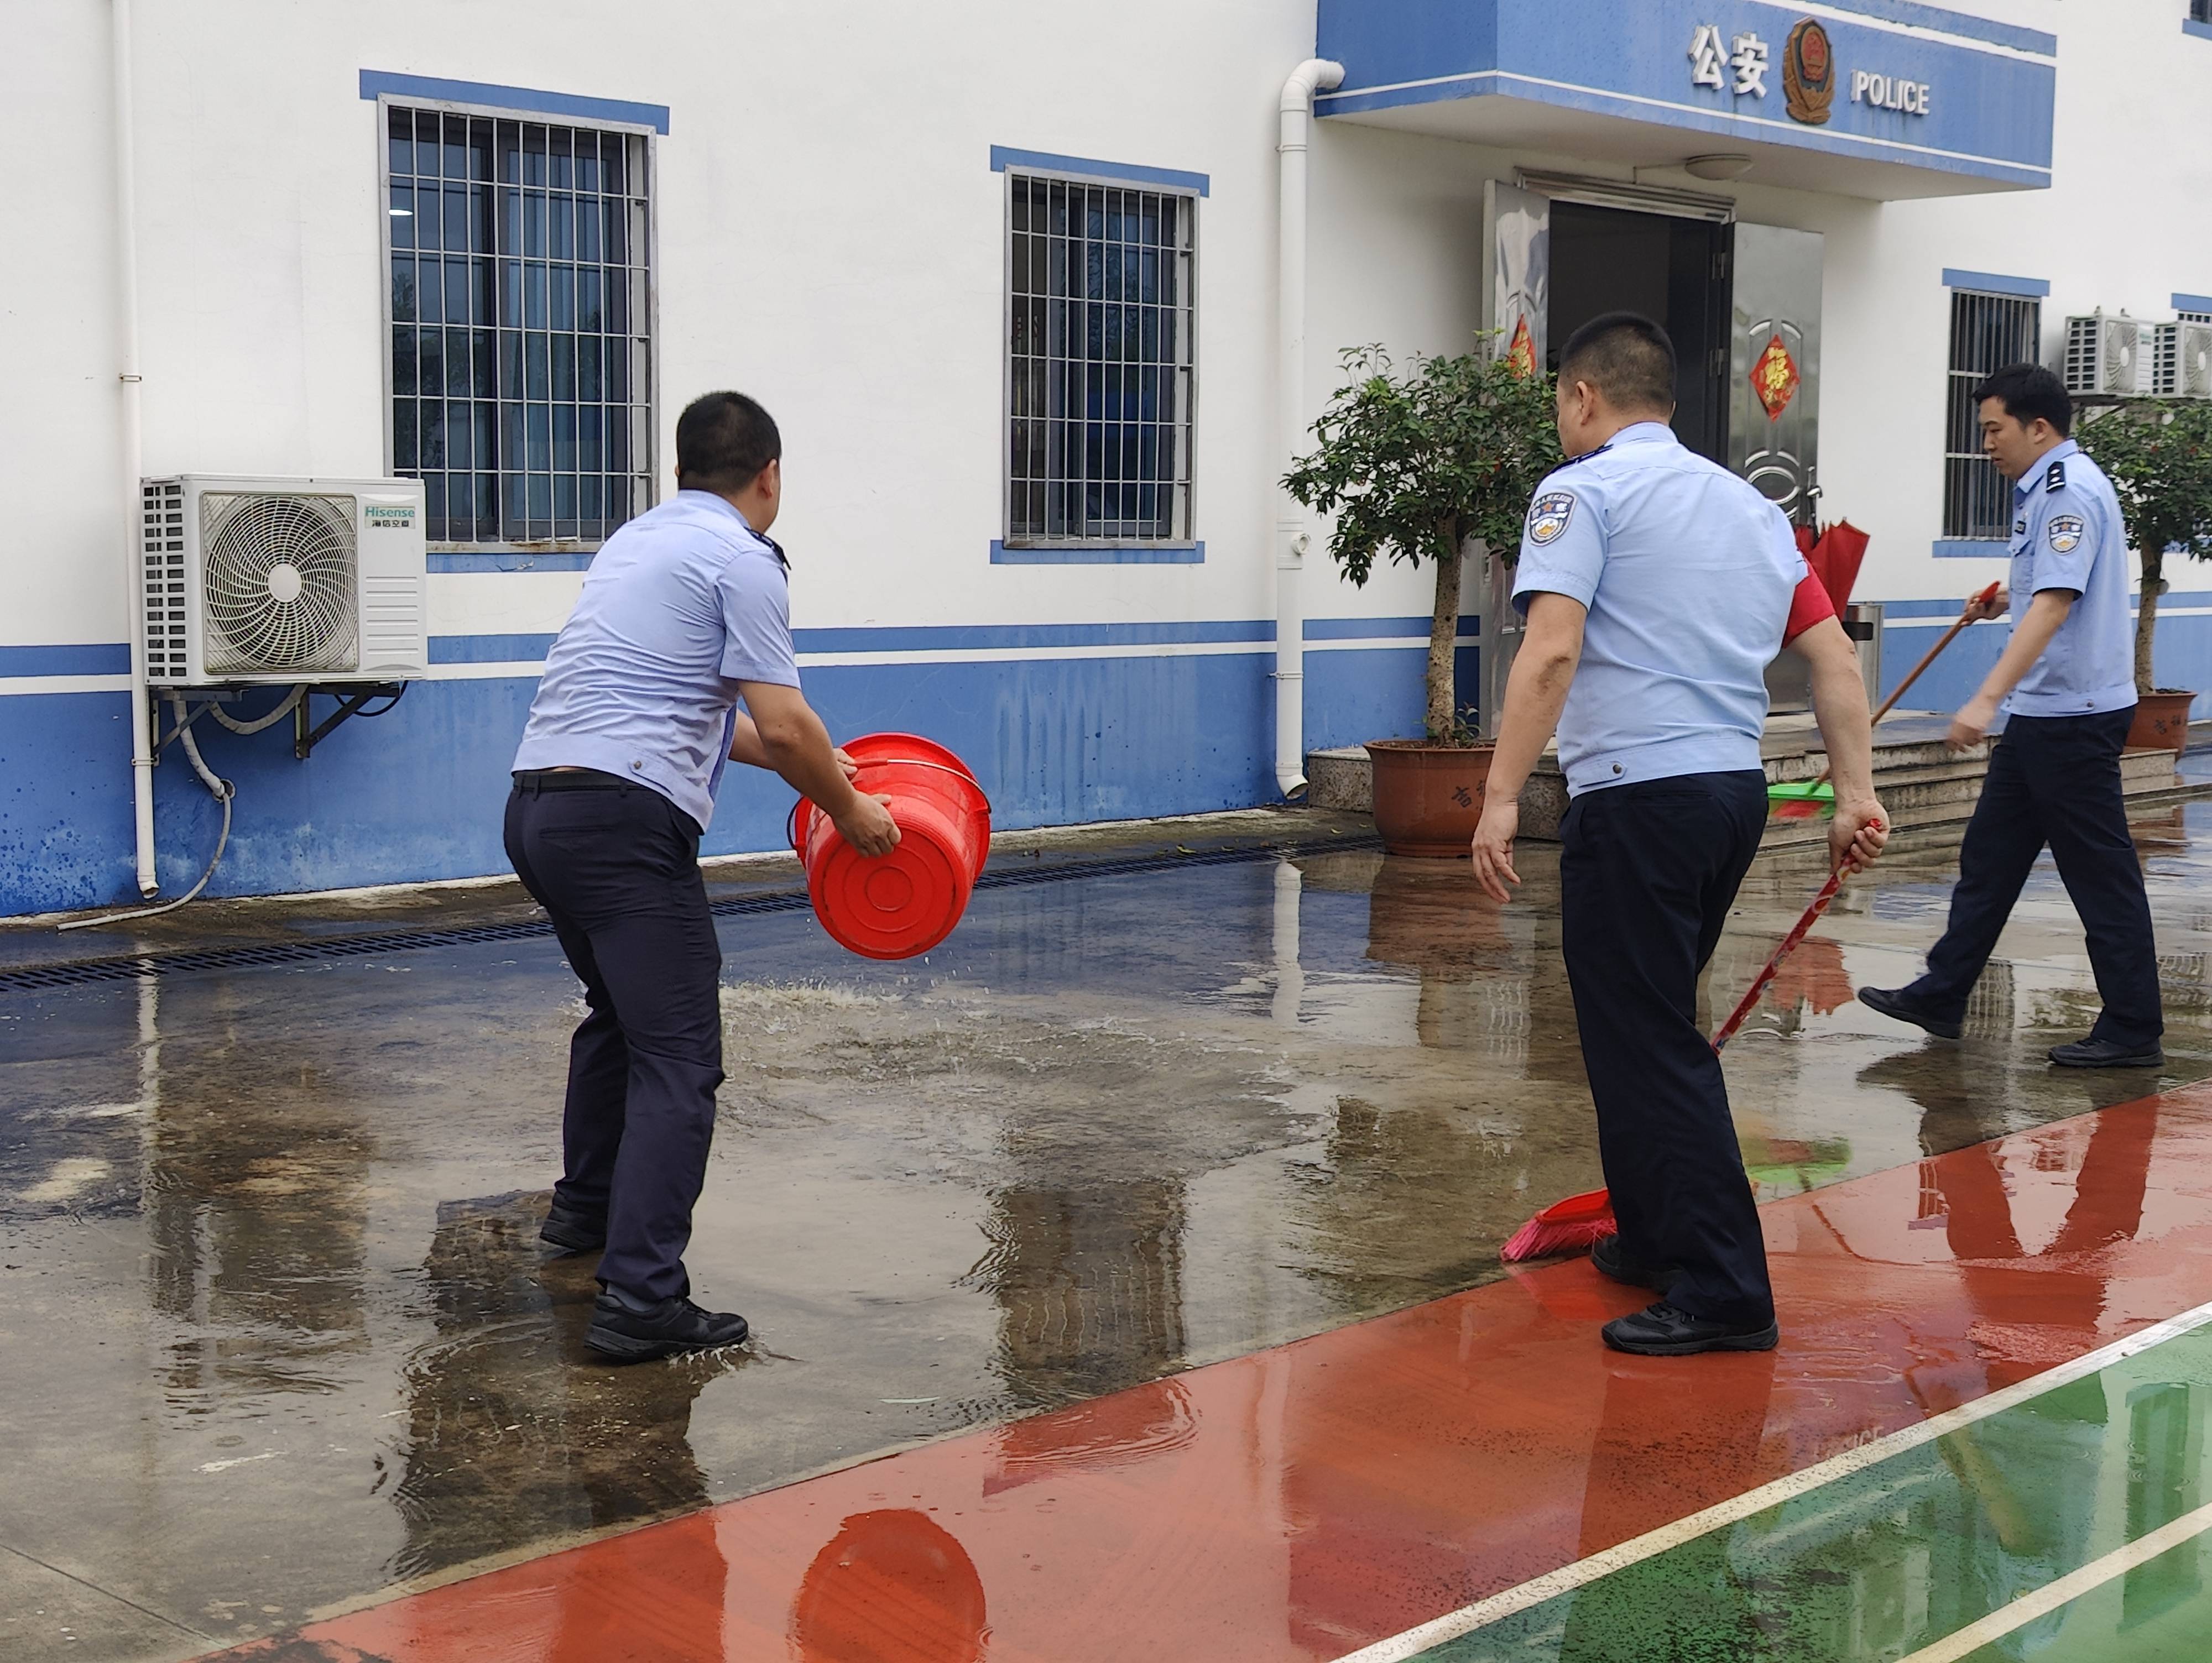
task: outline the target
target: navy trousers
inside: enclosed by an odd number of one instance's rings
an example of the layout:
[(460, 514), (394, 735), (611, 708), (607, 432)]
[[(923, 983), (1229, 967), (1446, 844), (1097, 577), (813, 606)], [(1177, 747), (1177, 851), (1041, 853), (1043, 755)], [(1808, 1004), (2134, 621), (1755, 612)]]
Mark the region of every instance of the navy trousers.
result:
[(2163, 1035), (2163, 1019), (2153, 926), (2142, 871), (2125, 816), (2119, 761), (2135, 714), (2132, 708), (2094, 714), (2051, 718), (2013, 716), (2003, 731), (1960, 850), (1960, 871), (1945, 934), (1929, 955), (1927, 973), (1906, 992), (1932, 1014), (1959, 1020), (2034, 863), (2046, 844), (2086, 931), (2087, 950), (2104, 1007), (2091, 1035), (2137, 1050), (2154, 1047)]
[(705, 1173), (723, 1068), (719, 992), (720, 950), (696, 856), (701, 828), (654, 790), (603, 774), (564, 774), (560, 789), (520, 775), (505, 811), (505, 847), (526, 889), (547, 911), (570, 965), (584, 986), (587, 1015), (573, 1037), (563, 1122), (564, 1172), (556, 1193), (568, 1207), (607, 1217), (606, 1244), (598, 1273), (601, 1284), (647, 1302), (689, 1294), (683, 1259)]
[(1576, 797), (1562, 823), (1563, 948), (1598, 1126), (1602, 1166), (1626, 1256), (1650, 1265), (1680, 1267), (1668, 1302), (1698, 1317), (1749, 1325), (1771, 1321), (1774, 1308), (1759, 1215), (1734, 1128), (1721, 1065), (1697, 1018), (1697, 985), (1758, 846), (1768, 810), (1764, 774), (1749, 770), (1685, 776), (1595, 790)]

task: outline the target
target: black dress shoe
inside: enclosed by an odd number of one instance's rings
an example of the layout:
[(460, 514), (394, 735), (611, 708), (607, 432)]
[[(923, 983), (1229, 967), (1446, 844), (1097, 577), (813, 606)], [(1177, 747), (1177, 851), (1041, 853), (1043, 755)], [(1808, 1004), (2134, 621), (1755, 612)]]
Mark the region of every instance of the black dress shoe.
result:
[(1960, 1038), (1962, 1026), (1959, 1020), (1938, 1017), (1907, 997), (1905, 990), (1885, 990), (1861, 986), (1856, 994), (1860, 1004), (1892, 1018), (1918, 1026), (1936, 1037), (1952, 1041)]
[(1602, 1274), (1617, 1282), (1664, 1293), (1680, 1274), (1678, 1266), (1651, 1266), (1625, 1256), (1618, 1234), (1601, 1238), (1590, 1249), (1591, 1262)]
[(741, 1314), (707, 1312), (686, 1298), (674, 1297), (643, 1308), (612, 1292), (600, 1293), (585, 1338), (592, 1350), (626, 1361), (642, 1361), (684, 1352), (711, 1350), (743, 1343), (749, 1336), (749, 1324)]
[(2062, 1067), (2082, 1069), (2107, 1068), (2161, 1068), (2166, 1062), (2161, 1047), (2154, 1042), (2147, 1047), (2130, 1047), (2094, 1037), (2051, 1047), (2047, 1053), (2050, 1062)]
[(1771, 1350), (1778, 1344), (1778, 1324), (1771, 1320), (1762, 1326), (1752, 1326), (1702, 1319), (1662, 1302), (1643, 1311), (1606, 1323), (1601, 1332), (1605, 1343), (1613, 1350), (1646, 1356), (1674, 1356), (1713, 1350), (1752, 1351)]
[(555, 1199), (539, 1231), (541, 1240), (564, 1253), (595, 1253), (605, 1247), (606, 1234), (605, 1214), (587, 1212)]

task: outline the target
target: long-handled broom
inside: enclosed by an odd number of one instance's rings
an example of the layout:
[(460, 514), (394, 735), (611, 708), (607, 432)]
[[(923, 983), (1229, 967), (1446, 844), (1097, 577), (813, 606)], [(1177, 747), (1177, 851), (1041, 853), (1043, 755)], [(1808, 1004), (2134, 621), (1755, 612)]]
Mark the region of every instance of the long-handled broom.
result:
[[(1583, 1251), (1618, 1229), (1607, 1189), (1576, 1194), (1542, 1210), (1513, 1235), (1501, 1249), (1501, 1259), (1510, 1263)], [(1773, 951), (1741, 1001), (1710, 1041), (1717, 1054), (1735, 1036), (1775, 977), (1783, 961), (1794, 950), (1829, 907), (1852, 868), (1847, 865), (1838, 867), (1790, 932)]]
[[(1814, 780), (1778, 783), (1768, 786), (1769, 802), (1783, 817), (1802, 817), (1833, 802), (1834, 792), (1829, 782), (1832, 773), (1832, 762)], [(1970, 623), (1972, 610), (1993, 599), (2000, 586), (1992, 581), (1969, 605), (1874, 713), (1870, 722), (1875, 725), (1890, 713), (1920, 676)]]

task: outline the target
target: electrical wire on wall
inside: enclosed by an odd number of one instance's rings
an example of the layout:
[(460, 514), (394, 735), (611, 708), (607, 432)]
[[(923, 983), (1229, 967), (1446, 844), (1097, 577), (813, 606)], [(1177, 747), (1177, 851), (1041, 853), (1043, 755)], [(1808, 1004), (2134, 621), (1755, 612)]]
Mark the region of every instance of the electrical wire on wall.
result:
[(251, 723), (240, 724), (221, 711), (213, 701), (188, 713), (183, 694), (172, 691), (167, 695), (175, 725), (155, 749), (155, 756), (172, 741), (179, 742), (196, 774), (222, 806), (222, 825), (216, 849), (198, 881), (180, 898), (157, 907), (69, 921), (56, 926), (62, 932), (149, 918), (176, 910), (198, 896), (209, 883), (227, 846), (232, 822), (232, 802), (236, 792), (233, 783), (215, 774), (204, 760), (191, 731), (194, 722), (212, 712), (224, 726), (241, 734), (259, 731), (290, 712), (306, 690), (300, 687), (272, 713)]

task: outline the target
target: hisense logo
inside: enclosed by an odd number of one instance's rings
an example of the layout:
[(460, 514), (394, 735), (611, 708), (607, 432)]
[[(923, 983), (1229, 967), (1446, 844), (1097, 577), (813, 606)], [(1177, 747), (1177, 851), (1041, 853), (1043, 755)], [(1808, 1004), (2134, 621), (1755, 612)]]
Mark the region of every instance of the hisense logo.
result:
[(399, 507), (367, 506), (363, 511), (369, 527), (405, 530), (411, 529), (416, 512), (411, 506)]

